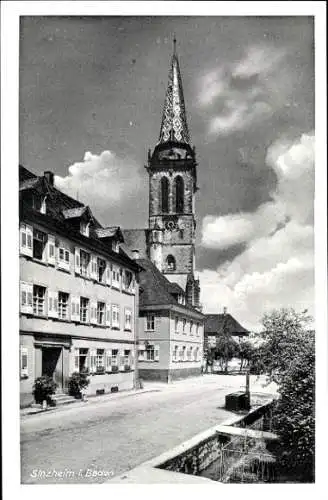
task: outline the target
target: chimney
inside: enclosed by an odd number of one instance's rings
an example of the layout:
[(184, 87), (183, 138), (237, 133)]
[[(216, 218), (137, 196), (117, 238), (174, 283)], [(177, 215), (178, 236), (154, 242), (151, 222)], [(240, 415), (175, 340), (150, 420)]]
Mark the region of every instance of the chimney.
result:
[(133, 251), (132, 249), (133, 258), (132, 256), (133, 260), (138, 260), (139, 258), (139, 250), (135, 249)]
[(44, 174), (44, 176), (50, 186), (54, 186), (54, 173), (50, 171), (45, 171)]
[(227, 307), (224, 307), (223, 310), (223, 315), (226, 315), (227, 311)]

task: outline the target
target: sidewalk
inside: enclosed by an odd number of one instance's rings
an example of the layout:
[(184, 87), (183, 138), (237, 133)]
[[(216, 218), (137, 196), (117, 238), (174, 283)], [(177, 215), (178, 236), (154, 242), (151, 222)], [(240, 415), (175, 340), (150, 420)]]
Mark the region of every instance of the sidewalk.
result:
[(26, 408), (20, 409), (20, 417), (21, 419), (29, 417), (29, 416), (53, 413), (64, 411), (71, 409), (76, 409), (80, 407), (85, 407), (89, 405), (93, 405), (97, 403), (103, 403), (103, 402), (126, 398), (132, 396), (145, 393), (154, 392), (158, 392), (163, 389), (155, 384), (148, 388), (132, 390), (123, 391), (119, 393), (111, 393), (103, 395), (95, 396), (89, 396), (87, 400), (85, 401), (76, 400), (76, 402), (61, 405), (57, 407), (48, 407), (45, 411), (41, 408), (28, 407)]

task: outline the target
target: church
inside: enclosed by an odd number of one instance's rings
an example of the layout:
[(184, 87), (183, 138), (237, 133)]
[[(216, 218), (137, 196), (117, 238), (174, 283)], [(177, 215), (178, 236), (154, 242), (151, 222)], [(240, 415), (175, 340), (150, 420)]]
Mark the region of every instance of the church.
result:
[(197, 191), (197, 167), (195, 149), (192, 145), (187, 122), (181, 74), (174, 39), (174, 48), (170, 66), (169, 75), (158, 142), (153, 151), (149, 150), (146, 168), (149, 179), (149, 211), (148, 228), (123, 230), (125, 243), (133, 252), (141, 269), (140, 278), (139, 325), (139, 377), (147, 379), (157, 379), (168, 381), (189, 376), (200, 374), (203, 356), (204, 316), (201, 312), (199, 280), (195, 276), (195, 195)]

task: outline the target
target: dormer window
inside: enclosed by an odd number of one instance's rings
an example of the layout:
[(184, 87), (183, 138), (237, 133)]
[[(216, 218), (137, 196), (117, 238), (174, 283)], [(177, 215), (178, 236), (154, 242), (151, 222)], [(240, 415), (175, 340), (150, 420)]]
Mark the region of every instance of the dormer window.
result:
[(40, 213), (45, 214), (46, 214), (46, 199), (47, 197), (46, 196), (42, 199), (40, 209)]
[(40, 194), (36, 194), (36, 193), (32, 195), (32, 208), (37, 211), (43, 214), (47, 213), (46, 212), (46, 200), (47, 196), (41, 196)]
[(118, 240), (113, 240), (112, 243), (112, 250), (117, 253), (119, 252), (119, 244)]
[(81, 234), (87, 237), (89, 237), (89, 227), (90, 223), (82, 222), (80, 224), (80, 230)]
[(170, 271), (175, 271), (176, 267), (176, 264), (175, 259), (172, 255), (168, 255), (167, 259), (166, 260), (167, 270)]

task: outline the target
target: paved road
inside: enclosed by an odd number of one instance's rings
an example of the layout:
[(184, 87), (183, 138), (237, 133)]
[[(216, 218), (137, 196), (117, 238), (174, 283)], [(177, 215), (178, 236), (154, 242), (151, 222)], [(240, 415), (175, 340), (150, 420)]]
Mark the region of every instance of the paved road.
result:
[(207, 375), (200, 378), (164, 386), (148, 384), (155, 392), (136, 394), (113, 401), (109, 400), (88, 405), (82, 408), (71, 408), (64, 411), (27, 417), (21, 421), (21, 482), (39, 484), (64, 483), (100, 483), (134, 467), (145, 461), (158, 455), (200, 432), (229, 418), (232, 414), (222, 409), (225, 394), (244, 385), (244, 377)]

